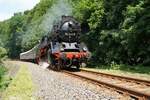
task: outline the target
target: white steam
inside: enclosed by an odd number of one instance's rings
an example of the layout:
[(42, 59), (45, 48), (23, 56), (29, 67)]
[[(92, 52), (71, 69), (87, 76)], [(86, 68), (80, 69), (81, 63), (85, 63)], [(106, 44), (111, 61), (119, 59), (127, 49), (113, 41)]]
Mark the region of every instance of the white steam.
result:
[(44, 17), (44, 19), (41, 25), (42, 28), (43, 26), (43, 31), (46, 33), (48, 33), (52, 28), (54, 22), (57, 22), (57, 20), (60, 20), (61, 16), (64, 15), (71, 15), (72, 11), (72, 7), (71, 6), (68, 2), (67, 0), (59, 0), (50, 8), (49, 9), (47, 13)]
[(72, 7), (70, 3), (69, 5), (69, 0), (57, 0), (48, 10), (45, 15), (42, 16), (44, 17), (41, 17), (37, 20), (33, 22), (29, 25), (27, 30), (24, 34), (22, 38), (22, 46), (24, 49), (28, 49), (34, 47), (34, 45), (36, 45), (38, 41), (39, 40), (43, 37), (41, 36), (47, 35), (48, 35), (48, 34), (51, 30), (54, 23), (55, 22), (56, 22), (61, 19), (61, 16), (64, 15), (71, 15), (72, 13)]

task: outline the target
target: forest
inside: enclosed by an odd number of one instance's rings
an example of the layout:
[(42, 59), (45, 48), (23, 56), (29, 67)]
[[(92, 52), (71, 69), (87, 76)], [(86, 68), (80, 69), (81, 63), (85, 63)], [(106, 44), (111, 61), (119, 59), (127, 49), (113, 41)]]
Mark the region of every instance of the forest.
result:
[(150, 65), (150, 11), (150, 0), (41, 0), (39, 4), (36, 5), (33, 9), (22, 12), (16, 12), (13, 17), (7, 20), (0, 22), (0, 60), (5, 58), (18, 59), (20, 53), (29, 50), (37, 44), (41, 37), (47, 34), (51, 29), (53, 23), (61, 17), (61, 15), (73, 15), (76, 19), (80, 21), (82, 28), (82, 34), (81, 38), (87, 45), (89, 49), (92, 53), (91, 64), (99, 64), (108, 65), (112, 63), (130, 65), (141, 65), (146, 66)]

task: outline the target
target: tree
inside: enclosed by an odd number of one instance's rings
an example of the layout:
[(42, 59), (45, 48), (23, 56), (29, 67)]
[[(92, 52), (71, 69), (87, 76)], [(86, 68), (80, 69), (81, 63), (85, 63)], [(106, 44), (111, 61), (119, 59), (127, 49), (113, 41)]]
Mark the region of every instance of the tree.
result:
[(9, 28), (11, 33), (8, 39), (9, 42), (8, 42), (7, 46), (9, 50), (8, 54), (11, 58), (15, 58), (19, 57), (19, 55), (21, 51), (21, 40), (22, 38), (21, 37), (23, 33), (22, 31), (23, 21), (22, 13), (16, 13), (12, 19), (10, 20), (9, 24)]
[(7, 53), (6, 49), (5, 49), (2, 47), (0, 47), (0, 63), (2, 63), (2, 60), (6, 57)]

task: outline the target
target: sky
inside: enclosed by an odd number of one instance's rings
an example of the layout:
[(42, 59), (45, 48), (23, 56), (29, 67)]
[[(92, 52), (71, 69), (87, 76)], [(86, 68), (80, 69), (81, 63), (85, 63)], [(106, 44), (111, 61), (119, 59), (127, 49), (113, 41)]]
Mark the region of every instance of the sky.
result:
[(13, 16), (14, 13), (19, 12), (23, 12), (23, 11), (32, 9), (37, 3), (39, 3), (40, 0), (0, 0), (0, 21), (2, 21), (8, 19), (12, 16)]

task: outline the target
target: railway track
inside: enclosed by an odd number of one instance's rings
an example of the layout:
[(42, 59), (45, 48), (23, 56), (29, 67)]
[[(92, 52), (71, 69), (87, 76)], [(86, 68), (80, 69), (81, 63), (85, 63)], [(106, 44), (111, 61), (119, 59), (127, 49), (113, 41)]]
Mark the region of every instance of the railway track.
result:
[(150, 81), (138, 79), (127, 77), (120, 76), (103, 73), (100, 73), (98, 72), (85, 70), (81, 69), (81, 71), (68, 71), (64, 70), (63, 72), (69, 75), (71, 75), (82, 79), (87, 80), (91, 82), (95, 83), (101, 86), (104, 86), (110, 89), (114, 89), (113, 90), (118, 92), (125, 96), (126, 97), (130, 97), (137, 100), (150, 100)]

